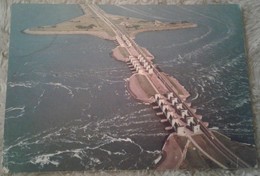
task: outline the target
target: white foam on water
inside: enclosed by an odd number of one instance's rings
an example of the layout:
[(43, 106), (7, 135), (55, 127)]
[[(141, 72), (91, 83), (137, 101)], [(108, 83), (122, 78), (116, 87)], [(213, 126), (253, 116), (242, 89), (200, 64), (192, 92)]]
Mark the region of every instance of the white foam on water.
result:
[[(25, 106), (20, 106), (16, 107), (10, 107), (6, 109), (6, 119), (13, 119), (23, 117), (25, 112)], [(9, 116), (8, 113), (13, 112), (14, 111), (18, 114), (16, 115)]]
[(94, 157), (90, 157), (89, 159), (93, 162), (97, 164), (101, 164), (101, 162), (98, 158)]
[(131, 143), (135, 145), (140, 149), (140, 153), (144, 151), (144, 150), (140, 145), (136, 143), (130, 138), (129, 137), (125, 138), (118, 138), (110, 136), (109, 136), (105, 134), (104, 137), (109, 139), (110, 143), (119, 142), (126, 142)]
[(12, 88), (16, 87), (20, 87), (31, 88), (36, 86), (40, 83), (37, 82), (27, 81), (23, 82), (8, 82), (8, 86)]
[(74, 89), (77, 91), (81, 90), (84, 91), (88, 91), (89, 89), (89, 87), (75, 87)]
[(34, 107), (33, 110), (35, 111), (38, 107), (40, 104), (45, 93), (45, 91), (44, 89), (38, 99), (37, 103)]
[(58, 88), (62, 88), (66, 89), (69, 93), (68, 93), (73, 99), (74, 95), (71, 89), (73, 89), (69, 86), (66, 86), (61, 83), (50, 82), (45, 84), (48, 85), (54, 86)]
[(123, 152), (115, 152), (112, 154), (117, 155), (126, 155), (128, 153), (124, 150), (121, 151)]
[(56, 160), (51, 160), (51, 156), (52, 157), (57, 154), (61, 154), (59, 152), (57, 153), (49, 154), (45, 154), (37, 156), (30, 160), (30, 163), (37, 165), (41, 165), (39, 166), (44, 167), (46, 165), (52, 164), (53, 165), (57, 167), (58, 167), (60, 163)]
[(72, 156), (81, 160), (82, 160), (82, 156), (80, 155), (84, 155), (84, 153), (83, 149), (75, 149), (70, 151), (74, 154)]
[(112, 152), (108, 150), (101, 148), (100, 149), (100, 150), (106, 152), (108, 155), (112, 155)]
[(170, 45), (163, 47), (159, 46), (156, 48), (173, 48), (177, 46), (182, 46), (194, 43), (204, 39), (206, 37), (212, 33), (212, 28), (209, 26), (207, 26), (207, 32), (200, 36), (196, 37), (193, 38), (187, 41), (180, 43), (182, 42), (178, 43), (174, 43)]
[(196, 94), (194, 98), (191, 99), (191, 101), (196, 100), (199, 96), (199, 94), (196, 90), (195, 93)]
[(215, 130), (219, 130), (219, 127), (216, 127), (214, 126), (208, 129)]
[(20, 106), (16, 107), (11, 107), (6, 109), (6, 113), (13, 111), (17, 111), (18, 110), (24, 112), (25, 110), (25, 106)]
[(158, 158), (157, 158), (152, 162), (155, 164), (160, 163), (158, 162), (162, 159), (162, 155), (159, 155)]

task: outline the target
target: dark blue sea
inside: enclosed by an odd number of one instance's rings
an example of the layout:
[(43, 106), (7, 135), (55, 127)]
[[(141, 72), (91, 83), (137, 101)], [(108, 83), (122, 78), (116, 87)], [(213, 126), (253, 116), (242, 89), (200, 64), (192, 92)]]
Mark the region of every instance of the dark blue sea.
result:
[[(25, 29), (38, 26), (51, 25), (82, 15), (82, 11), (79, 5), (43, 5), (17, 4), (12, 6), (11, 32), (6, 109), (4, 140), (4, 166), (12, 172), (50, 171), (73, 170), (90, 170), (103, 169), (107, 170), (124, 169), (150, 169), (155, 159), (159, 156), (165, 138), (168, 134), (150, 106), (143, 105), (132, 98), (126, 89), (125, 80), (130, 77), (131, 73), (126, 64), (115, 60), (109, 54), (115, 46), (114, 42), (87, 35), (29, 35), (21, 32)], [(246, 58), (244, 47), (243, 26), (240, 9), (237, 5), (177, 6), (118, 6), (102, 5), (101, 8), (108, 13), (140, 18), (153, 21), (158, 20), (166, 22), (187, 21), (199, 24), (197, 28), (167, 31), (141, 33), (136, 36), (136, 40), (139, 45), (147, 48), (157, 58), (153, 61), (165, 72), (177, 78), (191, 94), (189, 100), (202, 116), (204, 121), (209, 122), (210, 128), (214, 128), (235, 140), (246, 143), (254, 144), (251, 107), (250, 102)]]

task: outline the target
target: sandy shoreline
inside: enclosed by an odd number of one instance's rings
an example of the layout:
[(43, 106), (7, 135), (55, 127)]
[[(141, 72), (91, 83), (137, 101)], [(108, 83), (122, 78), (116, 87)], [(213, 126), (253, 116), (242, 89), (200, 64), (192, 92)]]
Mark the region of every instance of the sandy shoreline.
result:
[(140, 85), (139, 80), (138, 82), (137, 75), (139, 74), (135, 74), (131, 76), (127, 81), (126, 85), (127, 89), (131, 95), (131, 96), (140, 101), (144, 103), (152, 103), (154, 101), (153, 98), (146, 94), (146, 93), (142, 88)]
[(162, 157), (158, 164), (157, 163), (156, 170), (162, 171), (160, 170), (173, 169), (178, 169), (182, 162), (183, 162), (184, 158), (183, 152), (181, 148), (177, 142), (176, 143), (175, 136), (177, 134), (170, 134), (166, 140), (162, 149)]
[(159, 31), (174, 30), (189, 28), (193, 28), (198, 26), (197, 24), (193, 23), (187, 23), (189, 24), (184, 24), (176, 26), (168, 27), (157, 28), (145, 29), (141, 29), (133, 31), (130, 32), (130, 36), (133, 40), (135, 38), (137, 34), (144, 32), (152, 32)]
[(106, 32), (100, 31), (74, 31), (76, 30), (72, 31), (59, 31), (51, 30), (53, 31), (45, 30), (37, 30), (37, 31), (35, 30), (25, 29), (23, 32), (27, 34), (36, 35), (67, 35), (69, 34), (73, 35), (77, 34), (82, 35), (80, 34), (90, 35), (102, 38), (102, 39), (111, 40), (115, 40), (115, 37), (113, 37), (109, 36)]
[(129, 61), (129, 58), (125, 56), (123, 56), (123, 55), (120, 51), (120, 46), (118, 46), (112, 50), (112, 53), (111, 53), (114, 58), (119, 61), (125, 62)]

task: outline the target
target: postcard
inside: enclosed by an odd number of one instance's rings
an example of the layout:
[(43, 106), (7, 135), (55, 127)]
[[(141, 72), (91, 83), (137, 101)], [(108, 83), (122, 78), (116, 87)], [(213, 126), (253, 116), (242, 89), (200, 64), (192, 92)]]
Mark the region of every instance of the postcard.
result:
[(150, 169), (155, 170), (178, 169), (231, 169), (256, 167), (256, 155), (247, 69), (247, 59), (244, 43), (243, 21), (240, 6), (233, 4), (211, 5), (115, 5), (75, 4), (71, 5), (59, 4), (14, 4), (12, 8), (11, 29), (4, 136), (4, 168), (12, 173), (23, 172), (117, 170), (139, 170)]

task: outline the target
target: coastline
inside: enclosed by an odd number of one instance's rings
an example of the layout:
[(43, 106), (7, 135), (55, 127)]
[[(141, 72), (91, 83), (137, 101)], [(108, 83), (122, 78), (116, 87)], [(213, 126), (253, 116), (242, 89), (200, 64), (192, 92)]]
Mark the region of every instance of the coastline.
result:
[(189, 23), (185, 24), (181, 24), (177, 26), (166, 26), (158, 28), (142, 29), (140, 29), (133, 31), (128, 32), (131, 34), (129, 34), (132, 39), (135, 39), (136, 35), (143, 32), (152, 32), (161, 31), (174, 30), (183, 29), (190, 28), (194, 28), (198, 26), (197, 24), (193, 23)]
[[(199, 148), (201, 148), (206, 151), (211, 153), (213, 160), (218, 161), (222, 161), (228, 167), (229, 161), (225, 158), (219, 157), (216, 150), (209, 149), (210, 144), (207, 143), (207, 140), (204, 139), (204, 134), (199, 134), (191, 136), (190, 138), (185, 136), (179, 136), (175, 134), (170, 134), (165, 141), (162, 150), (161, 154), (161, 158), (158, 162), (154, 167), (158, 171), (170, 169), (206, 169), (213, 168), (218, 169), (222, 167), (213, 162), (206, 156), (201, 152)], [(254, 155), (256, 149), (253, 146), (235, 141), (231, 140), (230, 138), (223, 134), (217, 131), (211, 131), (214, 133), (216, 138), (222, 142), (222, 143), (230, 148), (241, 158), (249, 163), (253, 168), (257, 163), (257, 156)], [(198, 144), (196, 146), (194, 142)]]
[[(72, 34), (89, 35), (95, 36), (104, 39), (109, 40), (116, 41), (116, 40), (115, 36), (110, 36), (107, 32), (103, 31), (96, 30), (73, 30), (75, 29), (69, 30), (56, 30), (56, 28), (52, 29), (46, 28), (42, 27), (44, 28), (37, 28), (31, 29), (29, 28), (22, 31), (22, 32), (26, 34), (37, 35), (62, 35), (66, 34), (68, 35)], [(144, 32), (151, 32), (160, 31), (175, 30), (189, 28), (193, 28), (198, 26), (197, 24), (193, 23), (186, 23), (182, 24), (179, 24), (175, 26), (165, 26), (157, 28), (138, 29), (134, 31), (128, 31), (129, 33), (130, 38), (134, 39), (135, 38), (137, 34)], [(154, 59), (153, 55), (145, 48), (143, 48), (144, 52), (152, 59)]]
[(94, 36), (107, 40), (113, 40), (111, 41), (115, 40), (115, 37), (113, 37), (109, 36), (106, 32), (102, 31), (74, 31), (76, 30), (72, 31), (67, 30), (62, 31), (58, 31), (52, 30), (53, 31), (45, 30), (36, 30), (24, 29), (26, 30), (22, 31), (23, 33), (33, 35), (73, 35), (77, 34), (82, 35), (87, 35), (85, 34)]
[(127, 80), (126, 85), (126, 87), (131, 96), (137, 100), (145, 104), (149, 104), (153, 102), (154, 101), (151, 95), (150, 97), (141, 86), (140, 82), (138, 81), (137, 76), (140, 74), (134, 74)]
[(117, 47), (113, 49), (111, 53), (112, 57), (115, 57), (113, 58), (119, 61), (125, 62), (129, 61), (129, 58), (123, 55), (120, 51), (120, 46), (117, 46)]

